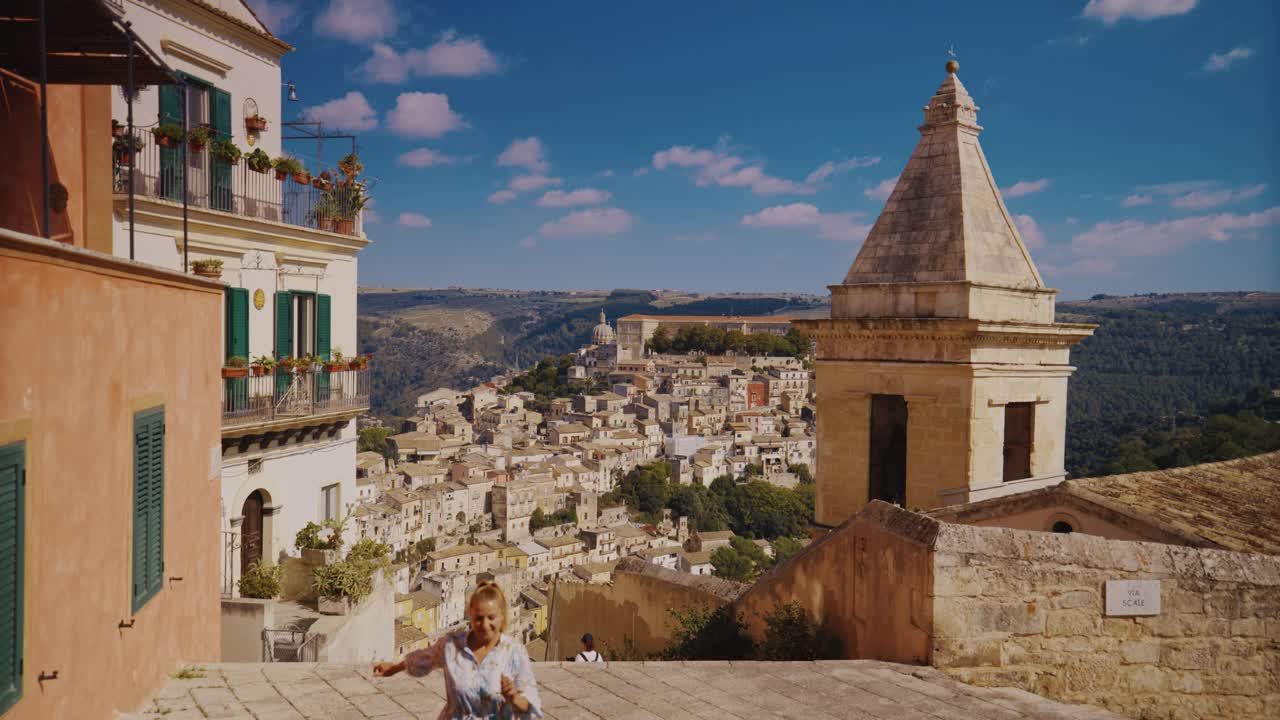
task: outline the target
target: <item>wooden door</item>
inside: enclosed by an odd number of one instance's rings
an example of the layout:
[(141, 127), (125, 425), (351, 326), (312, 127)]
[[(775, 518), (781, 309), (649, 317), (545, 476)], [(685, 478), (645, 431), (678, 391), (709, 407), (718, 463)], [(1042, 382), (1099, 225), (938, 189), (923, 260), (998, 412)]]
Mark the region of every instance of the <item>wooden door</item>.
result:
[(260, 562), (262, 558), (263, 506), (263, 498), (260, 491), (254, 491), (245, 501), (242, 511), (243, 519), (241, 529), (241, 573), (245, 572), (254, 564)]

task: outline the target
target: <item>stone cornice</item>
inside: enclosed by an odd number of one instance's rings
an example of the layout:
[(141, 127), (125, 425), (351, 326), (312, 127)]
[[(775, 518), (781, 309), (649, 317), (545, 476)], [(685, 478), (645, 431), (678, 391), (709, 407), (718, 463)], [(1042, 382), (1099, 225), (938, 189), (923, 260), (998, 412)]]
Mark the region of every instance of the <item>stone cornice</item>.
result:
[(969, 346), (993, 345), (1070, 347), (1090, 336), (1097, 325), (1057, 323), (1049, 325), (1026, 323), (999, 323), (962, 319), (877, 318), (873, 319), (811, 320), (797, 320), (793, 323), (808, 335), (820, 341), (910, 341)]

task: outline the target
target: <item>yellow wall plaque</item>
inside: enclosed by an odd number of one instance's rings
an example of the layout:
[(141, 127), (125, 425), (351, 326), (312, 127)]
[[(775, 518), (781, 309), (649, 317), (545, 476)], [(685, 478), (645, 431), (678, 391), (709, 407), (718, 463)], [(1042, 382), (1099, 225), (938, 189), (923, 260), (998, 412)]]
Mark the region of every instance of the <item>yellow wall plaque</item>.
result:
[(256, 289), (253, 296), (253, 303), (255, 308), (261, 310), (265, 304), (265, 292), (261, 289)]

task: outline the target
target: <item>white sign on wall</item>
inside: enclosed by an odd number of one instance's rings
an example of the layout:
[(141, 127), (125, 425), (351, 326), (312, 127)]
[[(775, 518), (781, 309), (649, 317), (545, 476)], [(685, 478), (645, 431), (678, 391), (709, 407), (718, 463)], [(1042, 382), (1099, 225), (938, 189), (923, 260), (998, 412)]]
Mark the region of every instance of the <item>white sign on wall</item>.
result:
[(1161, 601), (1160, 582), (1156, 580), (1114, 580), (1106, 582), (1105, 593), (1105, 616), (1150, 616), (1159, 615), (1161, 611)]

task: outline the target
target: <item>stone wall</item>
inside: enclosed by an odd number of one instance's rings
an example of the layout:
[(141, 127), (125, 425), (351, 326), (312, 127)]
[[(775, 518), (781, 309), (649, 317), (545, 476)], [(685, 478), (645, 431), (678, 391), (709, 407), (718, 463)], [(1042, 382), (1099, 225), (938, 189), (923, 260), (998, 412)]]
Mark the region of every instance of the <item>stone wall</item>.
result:
[[(1114, 541), (1078, 534), (1066, 536), (1006, 529), (941, 524), (934, 544), (932, 664), (962, 680), (978, 685), (1011, 685), (1064, 701), (1098, 705), (1138, 718), (1226, 718), (1280, 717), (1280, 558), (1141, 542)], [(1161, 614), (1149, 617), (1107, 617), (1103, 615), (1107, 580), (1156, 580), (1160, 583)]]
[(275, 627), (275, 600), (270, 600), (243, 598), (223, 598), (221, 605), (221, 662), (264, 662), (264, 656), (262, 631), (267, 628)]
[(718, 607), (736, 598), (744, 588), (742, 584), (708, 576), (695, 576), (662, 568), (634, 557), (621, 559), (615, 568), (612, 582), (604, 585), (558, 580), (551, 592), (546, 660), (557, 661), (581, 651), (580, 638), (585, 633), (591, 633), (595, 640), (596, 649), (606, 654), (611, 650), (620, 650), (628, 638), (638, 652), (646, 654), (663, 650), (671, 640), (668, 609), (706, 605)]

